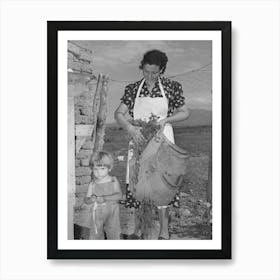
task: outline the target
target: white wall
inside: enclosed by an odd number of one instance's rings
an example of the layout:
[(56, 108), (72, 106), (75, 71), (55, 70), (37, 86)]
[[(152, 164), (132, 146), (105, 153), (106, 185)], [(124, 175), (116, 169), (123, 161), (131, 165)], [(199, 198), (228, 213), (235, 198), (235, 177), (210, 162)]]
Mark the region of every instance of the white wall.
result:
[[(258, 1), (129, 1), (120, 2), (38, 1), (1, 1), (1, 196), (1, 240), (0, 249), (1, 262), (0, 273), (1, 279), (175, 279), (280, 279), (279, 261), (279, 139), (279, 1)], [(46, 20), (150, 20), (231, 20), (233, 29), (233, 177), (233, 260), (221, 261), (176, 261), (138, 261), (134, 260), (120, 261), (52, 261), (46, 260), (46, 181), (46, 37)]]

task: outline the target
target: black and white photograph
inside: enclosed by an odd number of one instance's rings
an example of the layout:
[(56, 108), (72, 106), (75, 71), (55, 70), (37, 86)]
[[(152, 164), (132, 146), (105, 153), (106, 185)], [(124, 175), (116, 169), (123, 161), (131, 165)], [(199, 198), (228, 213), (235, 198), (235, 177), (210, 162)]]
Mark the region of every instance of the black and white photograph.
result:
[[(230, 77), (230, 63), (222, 69), (222, 64), (226, 58), (222, 56), (222, 28), (227, 28), (230, 34), (230, 22), (215, 25), (216, 30), (189, 31), (183, 29), (200, 28), (199, 24), (178, 23), (173, 30), (143, 31), (141, 27), (153, 29), (158, 24), (126, 23), (129, 30), (96, 31), (94, 27), (107, 29), (106, 23), (99, 24), (92, 22), (93, 31), (58, 31), (57, 56), (58, 73), (49, 74), (49, 83), (57, 77), (58, 93), (58, 181), (57, 188), (58, 200), (57, 211), (49, 209), (58, 219), (57, 228), (53, 226), (54, 221), (49, 222), (49, 231), (57, 230), (57, 250), (66, 250), (135, 250), (174, 251), (174, 258), (178, 249), (193, 250), (198, 254), (207, 249), (205, 257), (211, 258), (211, 250), (219, 253), (213, 258), (230, 258), (230, 202), (222, 209), (222, 187), (224, 198), (230, 201), (230, 156), (222, 163), (222, 153), (230, 153), (230, 142), (225, 139), (230, 136), (230, 114), (223, 119), (228, 128), (222, 138), (222, 109), (230, 111), (230, 107), (222, 107), (222, 97), (230, 101), (230, 79), (222, 84), (222, 70), (225, 77)], [(51, 40), (51, 27), (56, 27), (54, 22), (49, 22), (49, 51), (56, 43)], [(230, 59), (230, 35), (223, 55)], [(221, 181), (222, 166), (229, 177), (223, 186)], [(57, 189), (49, 185), (49, 201)], [(52, 99), (49, 95), (49, 110), (53, 110)], [(222, 215), (227, 218), (227, 225), (222, 224)], [(197, 258), (194, 253), (184, 257)], [(55, 246), (49, 240), (49, 249)], [(202, 25), (209, 28), (206, 22)]]
[[(211, 216), (211, 160), (212, 108), (211, 104), (212, 58), (211, 41), (68, 41), (69, 62), (68, 75), (71, 94), (75, 99), (74, 106), (75, 132), (87, 130), (87, 135), (76, 135), (75, 174), (74, 239), (208, 239), (212, 239)], [(87, 60), (83, 70), (83, 50), (93, 54), (93, 70), (108, 74), (97, 74), (92, 78), (85, 73), (88, 69)], [(82, 78), (88, 87), (88, 91), (81, 91)]]
[(0, 279), (66, 280), (142, 280), (146, 279), (161, 280), (279, 280), (280, 184), (280, 78), (280, 0), (218, 1), (214, 0), (134, 1), (24, 1), (1, 0), (0, 5), (0, 136)]

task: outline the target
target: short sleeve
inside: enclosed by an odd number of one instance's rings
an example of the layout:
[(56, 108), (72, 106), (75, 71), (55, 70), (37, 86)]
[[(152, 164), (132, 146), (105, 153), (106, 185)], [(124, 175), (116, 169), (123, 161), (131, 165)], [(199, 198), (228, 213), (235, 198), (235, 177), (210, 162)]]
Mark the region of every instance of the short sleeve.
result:
[(121, 99), (121, 103), (125, 104), (128, 108), (130, 111), (133, 108), (134, 104), (134, 93), (132, 88), (131, 85), (129, 85), (125, 87), (125, 92), (122, 98)]
[(178, 82), (176, 82), (174, 86), (174, 93), (173, 91), (174, 96), (173, 103), (173, 108), (176, 109), (182, 107), (184, 104), (185, 106), (185, 97), (183, 96), (183, 92), (182, 85)]

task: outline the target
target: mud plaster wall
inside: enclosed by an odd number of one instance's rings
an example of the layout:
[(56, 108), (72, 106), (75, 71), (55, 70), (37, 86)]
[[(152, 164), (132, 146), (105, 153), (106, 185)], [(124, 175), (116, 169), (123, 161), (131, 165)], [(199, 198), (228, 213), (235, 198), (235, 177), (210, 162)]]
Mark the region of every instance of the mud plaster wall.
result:
[[(91, 50), (84, 48), (82, 42), (77, 43), (73, 42), (68, 42), (68, 96), (74, 97), (75, 125), (92, 125), (94, 120), (93, 109), (93, 101), (95, 93), (96, 84), (96, 80), (92, 73), (93, 69), (93, 53)], [(75, 136), (75, 144), (82, 138), (85, 140), (79, 151), (76, 151), (75, 160), (76, 193), (75, 194), (76, 205), (82, 200), (87, 190), (89, 182), (91, 181), (92, 172), (90, 166), (90, 160), (93, 150), (93, 142), (91, 141), (91, 137)]]

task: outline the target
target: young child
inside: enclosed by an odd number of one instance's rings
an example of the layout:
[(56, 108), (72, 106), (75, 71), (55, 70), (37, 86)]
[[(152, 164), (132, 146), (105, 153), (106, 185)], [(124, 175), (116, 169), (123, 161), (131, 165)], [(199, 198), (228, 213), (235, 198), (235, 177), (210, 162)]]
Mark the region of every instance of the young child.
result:
[(122, 192), (117, 178), (109, 175), (109, 173), (113, 167), (113, 158), (109, 153), (102, 151), (92, 158), (92, 162), (94, 179), (89, 185), (87, 193), (84, 202), (89, 205), (92, 205), (92, 218), (89, 239), (104, 239), (104, 231), (106, 234), (108, 240), (120, 239), (121, 232), (119, 214), (119, 206), (118, 202), (122, 197)]

